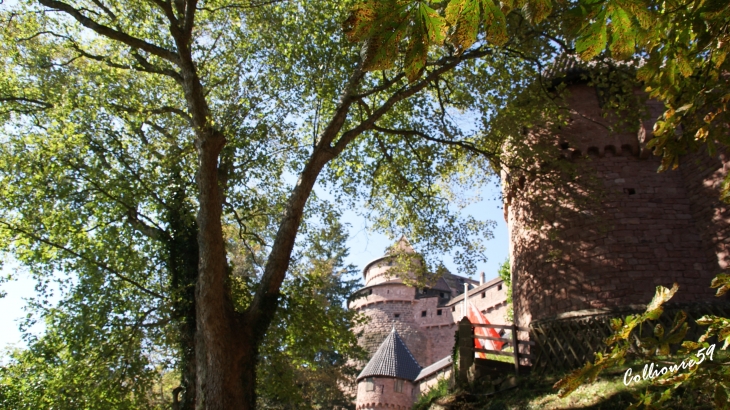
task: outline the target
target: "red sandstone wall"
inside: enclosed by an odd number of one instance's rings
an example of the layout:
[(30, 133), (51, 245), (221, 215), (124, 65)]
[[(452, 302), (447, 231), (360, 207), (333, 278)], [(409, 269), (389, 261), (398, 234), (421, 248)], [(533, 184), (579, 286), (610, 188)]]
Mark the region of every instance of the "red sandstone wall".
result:
[[(434, 297), (416, 299), (413, 306), (414, 314), (414, 319), (427, 339), (425, 360), (419, 363), (423, 368), (435, 362), (450, 354), (453, 346), (455, 327), (450, 307), (438, 307), (438, 298)], [(441, 310), (441, 315), (437, 314)], [(425, 311), (426, 316), (422, 316)]]
[(411, 409), (413, 403), (414, 387), (411, 382), (404, 381), (403, 386), (403, 392), (394, 392), (395, 378), (379, 377), (374, 377), (375, 391), (366, 391), (366, 384), (365, 379), (360, 380), (357, 389), (357, 393), (356, 410), (372, 409), (376, 410), (387, 409), (406, 410)]
[[(469, 300), (476, 308), (482, 312), (491, 324), (511, 324), (506, 317), (507, 310), (506, 297), (506, 285), (500, 283), (492, 286), (482, 291), (469, 296)], [(457, 312), (460, 310), (457, 306)]]
[[(703, 248), (708, 252), (706, 269), (716, 272), (730, 267), (730, 206), (718, 200), (721, 192), (723, 179), (726, 177), (730, 159), (726, 153), (720, 153), (710, 156), (704, 149), (703, 151), (682, 157), (679, 169), (685, 182), (688, 194), (691, 199), (691, 210), (695, 224), (699, 232), (703, 243)], [(700, 286), (707, 286), (707, 283), (701, 283)]]
[[(507, 211), (508, 227), (511, 239), (510, 249), (515, 313), (518, 325), (523, 326), (534, 320), (569, 311), (648, 303), (657, 285), (671, 286), (674, 281), (680, 284), (680, 291), (673, 301), (709, 300), (714, 292), (706, 287), (715, 273), (708, 264), (707, 243), (714, 241), (716, 247), (724, 249), (724, 236), (712, 235), (714, 223), (705, 223), (705, 229), (698, 228), (697, 217), (704, 214), (705, 221), (718, 213), (717, 208), (709, 205), (695, 206), (692, 199), (704, 181), (693, 181), (688, 188), (680, 172), (656, 173), (659, 162), (657, 158), (640, 159), (638, 155), (640, 147), (636, 134), (609, 135), (593, 90), (586, 86), (573, 86), (571, 105), (577, 111), (569, 125), (555, 139), (570, 142), (566, 153), (571, 153), (584, 174), (593, 178), (592, 186), (599, 188), (586, 203), (549, 203), (556, 195), (543, 187), (537, 193), (534, 181), (525, 181), (521, 187), (512, 187)], [(586, 194), (577, 189), (574, 196), (579, 200)]]

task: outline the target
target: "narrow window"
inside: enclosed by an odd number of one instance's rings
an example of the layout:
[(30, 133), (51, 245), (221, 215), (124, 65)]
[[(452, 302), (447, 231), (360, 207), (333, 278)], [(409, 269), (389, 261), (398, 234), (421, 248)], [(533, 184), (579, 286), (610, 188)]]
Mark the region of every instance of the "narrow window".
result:
[(498, 289), (496, 290), (501, 291), (502, 289), (502, 285), (500, 285), (502, 284), (498, 285)]
[(424, 310), (424, 311), (421, 312), (421, 317), (426, 317), (427, 313), (428, 312)]
[(481, 298), (485, 298), (486, 294), (486, 292), (482, 292), (481, 294)]
[(442, 315), (442, 310), (440, 309), (437, 310), (437, 315), (440, 316)]
[(445, 293), (444, 292), (440, 292), (440, 297), (443, 298), (445, 297)]
[(369, 377), (365, 379), (366, 385), (366, 391), (374, 391), (375, 389), (375, 387), (374, 382), (372, 377)]
[(400, 314), (399, 313), (395, 313), (394, 316), (396, 319), (400, 317)]
[(452, 312), (455, 312), (456, 307), (454, 306), (456, 305), (452, 306)]
[(369, 291), (369, 295), (372, 295), (373, 291), (371, 288)]
[(401, 379), (395, 379), (395, 383), (394, 390), (396, 392), (402, 392), (403, 390), (403, 380)]

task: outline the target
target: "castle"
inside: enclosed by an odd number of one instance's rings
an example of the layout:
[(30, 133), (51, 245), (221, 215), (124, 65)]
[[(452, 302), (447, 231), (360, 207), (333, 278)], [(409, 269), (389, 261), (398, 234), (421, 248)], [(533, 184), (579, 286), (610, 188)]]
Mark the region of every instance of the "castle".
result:
[[(633, 132), (609, 132), (614, 118), (604, 113), (598, 91), (579, 75), (584, 69), (567, 58), (553, 75), (568, 83), (567, 111), (570, 117), (567, 125), (547, 136), (560, 154), (558, 161), (570, 161), (581, 173), (592, 178), (598, 188), (596, 201), (545, 204), (557, 197), (553, 188), (539, 184), (529, 172), (503, 174), (504, 211), (510, 238), (509, 247), (515, 324), (525, 328), (540, 322), (612, 314), (625, 307), (649, 303), (657, 285), (679, 284), (679, 291), (673, 301), (694, 303), (717, 300), (709, 285), (713, 276), (730, 265), (730, 208), (719, 199), (730, 160), (722, 151), (711, 156), (706, 151), (684, 155), (678, 170), (656, 173), (661, 161), (647, 148), (655, 120), (643, 121)], [(357, 409), (409, 408), (418, 395), (433, 384), (438, 375), (451, 370), (450, 356), (457, 322), (463, 316), (457, 306), (463, 299), (463, 284), (473, 286), (467, 296), (493, 323), (504, 324), (506, 290), (501, 280), (480, 283), (448, 273), (431, 288), (418, 290), (387, 274), (393, 260), (391, 252), (364, 267), (365, 285), (349, 303), (349, 307), (371, 318), (359, 341), (372, 357), (358, 378)], [(657, 118), (665, 110), (661, 104), (648, 101), (649, 118)], [(414, 252), (404, 237), (395, 246), (398, 251)], [(545, 129), (527, 131), (526, 138), (544, 138)], [(525, 332), (520, 332), (520, 340), (531, 337)]]
[(507, 290), (500, 278), (485, 282), (483, 272), (480, 282), (447, 272), (430, 288), (417, 288), (406, 285), (401, 277), (388, 273), (397, 261), (397, 255), (414, 254), (413, 248), (403, 236), (385, 255), (367, 264), (363, 270), (364, 286), (351, 297), (347, 307), (369, 318), (368, 323), (353, 331), (362, 334), (358, 343), (368, 352), (370, 359), (357, 378), (357, 409), (379, 409), (383, 408), (410, 409), (415, 398), (435, 384), (439, 377), (450, 371), (452, 350), (457, 322), (464, 316), (461, 309), (466, 287), (468, 301), (482, 313), (490, 323), (505, 324), (507, 309), (506, 298)]

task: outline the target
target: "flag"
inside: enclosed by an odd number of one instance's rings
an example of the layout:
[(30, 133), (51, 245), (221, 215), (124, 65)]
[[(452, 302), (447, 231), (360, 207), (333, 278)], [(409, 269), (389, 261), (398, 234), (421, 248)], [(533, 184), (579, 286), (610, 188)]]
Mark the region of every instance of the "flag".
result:
[[(491, 324), (487, 319), (472, 303), (468, 302), (468, 310), (467, 317), (472, 324)], [(474, 339), (475, 347), (480, 349), (484, 349), (500, 351), (505, 342), (480, 339)], [(501, 337), (495, 329), (483, 327), (475, 327), (474, 333), (475, 335), (486, 336), (497, 338)], [(487, 358), (486, 353), (477, 352), (475, 357), (485, 359)]]

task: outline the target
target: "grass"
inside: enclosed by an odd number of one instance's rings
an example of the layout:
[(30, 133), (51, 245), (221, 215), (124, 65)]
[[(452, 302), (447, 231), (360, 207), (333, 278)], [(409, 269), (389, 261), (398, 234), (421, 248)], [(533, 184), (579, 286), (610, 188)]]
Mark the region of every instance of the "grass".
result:
[[(514, 361), (513, 357), (507, 356), (498, 355), (487, 353), (486, 354), (486, 359), (492, 360), (509, 363), (514, 363)], [(502, 350), (504, 352), (509, 352), (509, 353), (513, 352), (513, 348), (512, 347), (508, 347)]]

